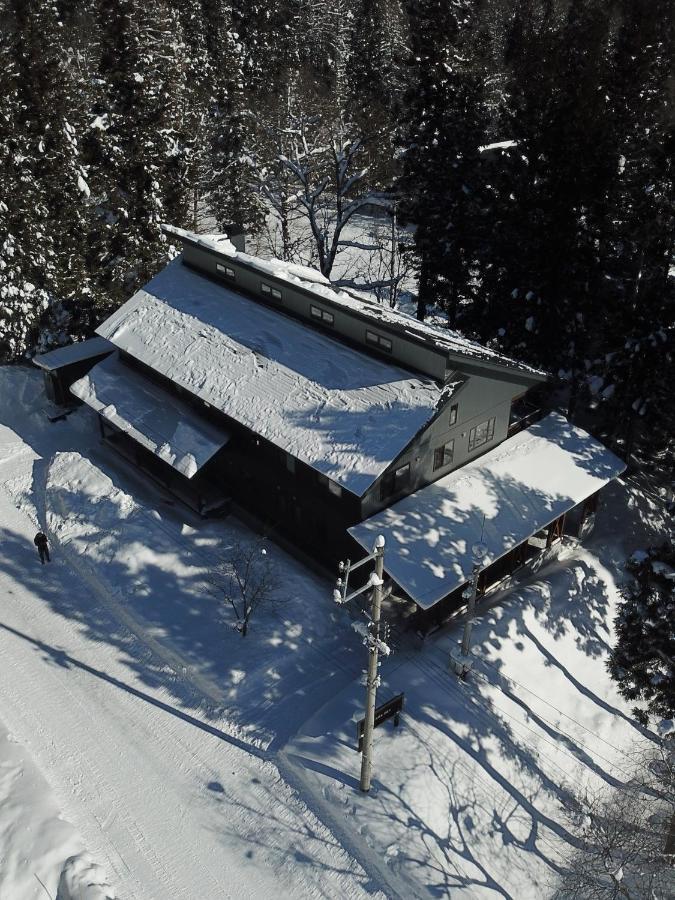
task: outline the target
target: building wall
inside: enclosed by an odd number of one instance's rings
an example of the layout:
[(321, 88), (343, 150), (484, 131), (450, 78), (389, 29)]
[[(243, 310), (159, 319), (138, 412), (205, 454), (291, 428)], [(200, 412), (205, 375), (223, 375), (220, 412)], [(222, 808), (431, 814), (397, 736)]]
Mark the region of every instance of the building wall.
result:
[[(399, 499), (443, 477), (493, 448), (507, 437), (512, 401), (526, 390), (526, 385), (497, 376), (491, 378), (480, 375), (471, 375), (460, 389), (447, 401), (437, 415), (375, 483), (362, 499), (361, 518), (365, 519)], [(388, 473), (406, 464), (410, 464), (410, 481), (405, 491), (380, 499), (382, 481)], [(492, 440), (473, 449), (468, 449), (471, 429), (494, 417), (494, 430)], [(452, 462), (438, 469), (434, 469), (434, 451), (450, 440), (455, 440)], [(453, 405), (457, 405), (457, 422), (450, 426), (450, 410)]]
[(227, 429), (232, 437), (226, 446), (194, 478), (201, 499), (208, 502), (210, 492), (215, 498), (226, 494), (255, 515), (263, 525), (302, 547), (318, 559), (332, 566), (337, 554), (351, 545), (346, 529), (360, 520), (360, 500), (354, 494), (339, 487), (311, 468), (212, 407), (205, 407), (203, 402), (144, 364), (124, 354), (125, 361), (146, 376), (191, 405), (202, 416)]

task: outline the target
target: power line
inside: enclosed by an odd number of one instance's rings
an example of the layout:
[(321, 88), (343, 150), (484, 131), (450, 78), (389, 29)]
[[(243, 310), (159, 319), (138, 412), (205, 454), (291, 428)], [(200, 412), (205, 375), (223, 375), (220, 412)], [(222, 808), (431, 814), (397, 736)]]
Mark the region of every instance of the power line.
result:
[[(509, 681), (523, 689), (561, 715), (563, 715), (575, 724), (614, 750), (632, 761), (632, 756), (614, 745), (588, 727), (537, 694), (531, 689), (519, 682), (510, 675), (503, 675), (493, 663), (481, 656), (480, 661), (494, 669), (497, 674), (502, 678)], [(501, 685), (493, 685), (506, 693)], [(475, 672), (481, 677), (486, 678), (481, 672)], [(631, 719), (632, 724), (637, 725), (638, 723)]]

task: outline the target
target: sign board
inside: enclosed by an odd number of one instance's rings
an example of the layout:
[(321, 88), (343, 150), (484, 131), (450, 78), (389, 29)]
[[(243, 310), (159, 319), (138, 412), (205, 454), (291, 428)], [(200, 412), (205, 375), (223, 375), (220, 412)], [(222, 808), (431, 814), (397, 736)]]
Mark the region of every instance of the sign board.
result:
[[(401, 693), (375, 709), (374, 722), (376, 728), (393, 716), (395, 726), (399, 726), (400, 714), (403, 708), (404, 700), (404, 693)], [(357, 724), (357, 734), (358, 752), (362, 752), (363, 748), (363, 739), (365, 727), (365, 719), (361, 719)]]

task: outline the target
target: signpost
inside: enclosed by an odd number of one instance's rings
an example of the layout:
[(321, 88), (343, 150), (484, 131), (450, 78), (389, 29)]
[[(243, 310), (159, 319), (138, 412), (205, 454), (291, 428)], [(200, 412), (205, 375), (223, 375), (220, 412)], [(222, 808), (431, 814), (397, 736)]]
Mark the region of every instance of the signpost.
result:
[[(393, 717), (394, 719), (394, 726), (399, 726), (400, 714), (403, 708), (404, 700), (404, 693), (401, 693), (375, 709), (374, 718), (374, 727), (376, 727)], [(365, 719), (361, 719), (357, 724), (357, 738), (358, 744), (357, 748), (358, 752), (362, 752), (365, 726)]]

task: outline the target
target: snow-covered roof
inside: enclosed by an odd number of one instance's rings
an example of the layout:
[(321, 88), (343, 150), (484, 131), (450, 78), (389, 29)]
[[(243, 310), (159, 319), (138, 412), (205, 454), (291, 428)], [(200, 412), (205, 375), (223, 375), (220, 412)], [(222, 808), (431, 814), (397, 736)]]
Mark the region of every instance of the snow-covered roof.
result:
[(429, 608), (471, 577), (473, 564), (471, 547), (480, 540), (484, 522), (483, 540), (488, 550), (480, 568), (485, 567), (594, 493), (625, 469), (625, 464), (588, 433), (572, 425), (559, 414), (551, 413), (546, 418), (463, 467), (409, 496), (348, 531), (370, 553), (376, 535), (385, 535), (385, 570), (422, 608)]
[(157, 372), (357, 495), (362, 495), (433, 415), (440, 400), (447, 397), (447, 389), (434, 381), (358, 351), (274, 309), (269, 308), (193, 271), (176, 259), (99, 327), (98, 333)]
[(117, 353), (97, 365), (86, 375), (71, 386), (71, 392), (78, 397), (118, 428), (186, 477), (191, 478), (220, 449), (229, 441), (230, 435), (226, 429), (218, 427), (201, 417), (186, 404), (119, 361)]
[(414, 317), (381, 303), (337, 288), (321, 273), (309, 267), (276, 259), (264, 260), (239, 251), (225, 235), (200, 235), (172, 226), (164, 225), (163, 229), (169, 234), (195, 246), (217, 253), (258, 272), (277, 278), (302, 289), (323, 300), (363, 317), (377, 325), (391, 328), (413, 340), (421, 341), (444, 353), (470, 361), (488, 362), (512, 371), (516, 370), (543, 381), (548, 377), (545, 372), (503, 355), (463, 336), (459, 332), (418, 320)]
[(95, 337), (52, 350), (35, 356), (32, 361), (35, 365), (47, 371), (52, 371), (76, 363), (97, 357), (108, 353), (112, 353), (114, 349), (107, 340), (101, 337)]

